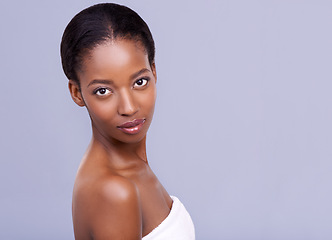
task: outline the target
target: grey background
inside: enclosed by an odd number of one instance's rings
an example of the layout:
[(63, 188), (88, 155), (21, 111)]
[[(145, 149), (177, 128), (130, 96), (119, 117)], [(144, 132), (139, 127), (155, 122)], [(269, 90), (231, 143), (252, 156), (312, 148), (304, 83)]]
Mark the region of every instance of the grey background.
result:
[[(156, 59), (158, 74), (158, 96), (155, 117), (148, 136), (148, 155), (151, 166), (170, 194), (178, 196), (192, 215), (196, 228), (197, 239), (260, 239), (264, 240), (273, 239), (332, 239), (332, 193), (331, 189), (332, 123), (331, 97), (332, 32), (332, 1), (303, 1), (178, 1), (128, 0), (118, 1), (136, 10), (148, 22), (156, 42)], [(29, 1), (0, 1), (1, 60), (0, 185), (0, 239), (55, 239), (73, 239), (71, 216), (71, 193), (76, 170), (90, 138), (90, 125), (87, 113), (72, 102), (67, 89), (67, 81), (61, 69), (59, 50), (61, 35), (67, 23), (79, 10), (98, 2), (85, 0)]]

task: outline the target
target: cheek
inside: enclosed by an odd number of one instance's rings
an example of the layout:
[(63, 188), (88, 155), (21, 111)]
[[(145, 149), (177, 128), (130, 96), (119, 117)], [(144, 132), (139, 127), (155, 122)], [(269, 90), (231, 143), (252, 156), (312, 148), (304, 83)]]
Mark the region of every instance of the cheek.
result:
[(148, 93), (142, 95), (140, 99), (141, 105), (145, 111), (149, 111), (149, 112), (153, 113), (156, 99), (156, 90), (155, 88), (151, 88)]
[(108, 122), (108, 124), (113, 117), (114, 119), (114, 117), (116, 113), (116, 106), (115, 101), (112, 101), (108, 99), (104, 99), (106, 100), (96, 100), (86, 103), (88, 111), (91, 117), (94, 122)]

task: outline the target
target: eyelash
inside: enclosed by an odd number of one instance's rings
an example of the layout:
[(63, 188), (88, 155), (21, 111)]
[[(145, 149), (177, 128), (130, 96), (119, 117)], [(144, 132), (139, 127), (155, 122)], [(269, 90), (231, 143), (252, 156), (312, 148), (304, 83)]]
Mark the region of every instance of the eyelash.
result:
[(146, 83), (143, 85), (138, 85), (137, 87), (139, 88), (147, 86), (148, 82), (149, 84), (150, 78), (148, 77), (143, 77), (139, 79), (134, 82), (134, 88), (135, 86), (135, 85), (138, 81), (143, 80), (144, 81), (145, 79)]
[[(107, 93), (103, 94), (99, 94), (97, 93), (101, 90), (104, 90), (105, 88), (105, 90), (110, 92), (111, 94), (112, 90), (111, 89), (104, 87), (100, 87), (96, 89), (92, 92), (96, 95), (101, 96), (109, 95)], [(141, 88), (147, 86), (148, 82), (149, 84), (150, 78), (148, 77), (143, 77), (139, 79), (134, 82), (134, 87), (135, 89), (135, 84), (139, 81), (142, 80), (144, 81), (145, 79), (146, 83), (143, 85), (138, 85), (136, 88)]]
[(105, 87), (100, 87), (96, 89), (92, 92), (95, 94), (99, 96), (103, 96), (107, 95), (107, 93), (103, 94), (99, 94), (97, 93), (101, 90), (104, 90), (105, 88), (106, 92), (108, 92), (106, 91), (112, 92), (111, 89), (109, 89)]

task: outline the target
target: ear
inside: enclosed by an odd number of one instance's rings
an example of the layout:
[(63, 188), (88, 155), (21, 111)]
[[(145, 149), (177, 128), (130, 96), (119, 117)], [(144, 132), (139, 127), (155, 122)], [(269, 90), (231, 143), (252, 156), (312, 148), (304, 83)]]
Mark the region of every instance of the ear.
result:
[(157, 82), (157, 79), (156, 66), (154, 61), (151, 65), (151, 69), (153, 74), (155, 78), (155, 82)]
[(77, 105), (82, 107), (86, 105), (85, 104), (79, 87), (78, 83), (72, 80), (69, 80), (68, 86), (71, 96), (73, 100)]

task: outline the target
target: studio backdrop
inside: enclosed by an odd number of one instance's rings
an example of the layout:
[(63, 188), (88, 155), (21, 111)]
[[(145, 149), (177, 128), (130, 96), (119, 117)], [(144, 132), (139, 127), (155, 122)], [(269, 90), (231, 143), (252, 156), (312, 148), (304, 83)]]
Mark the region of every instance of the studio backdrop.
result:
[[(138, 12), (150, 27), (156, 43), (157, 88), (158, 94), (154, 119), (148, 135), (148, 159), (152, 168), (170, 194), (178, 196), (191, 214), (195, 224), (197, 240), (318, 240), (332, 239), (332, 103), (332, 31), (332, 2), (320, 0), (287, 1), (237, 0), (176, 1), (126, 0), (116, 2), (128, 6)], [(89, 117), (85, 109), (77, 107), (70, 97), (65, 76), (62, 70), (59, 49), (62, 34), (66, 25), (75, 14), (98, 1), (78, 0), (27, 0), (0, 2), (1, 55), (0, 182), (0, 239), (17, 240), (74, 240), (71, 215), (71, 200), (73, 183), (79, 163), (91, 137)]]

